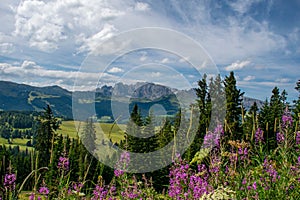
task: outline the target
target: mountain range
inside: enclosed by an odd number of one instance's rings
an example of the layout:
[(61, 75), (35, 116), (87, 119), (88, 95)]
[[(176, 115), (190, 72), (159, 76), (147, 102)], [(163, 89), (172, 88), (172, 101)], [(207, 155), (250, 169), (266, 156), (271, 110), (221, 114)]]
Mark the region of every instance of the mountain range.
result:
[[(188, 100), (184, 97), (188, 97), (194, 94), (193, 90), (179, 90), (152, 83), (138, 83), (129, 85), (122, 83), (117, 83), (114, 87), (105, 85), (96, 89), (96, 91), (78, 91), (72, 92), (57, 86), (38, 87), (6, 81), (0, 81), (0, 110), (7, 111), (17, 110), (18, 111), (42, 111), (48, 103), (52, 108), (55, 115), (70, 119), (73, 118), (72, 109), (72, 95), (74, 94), (83, 96), (78, 103), (85, 105), (94, 104), (98, 119), (105, 116), (112, 120), (113, 120), (113, 115), (111, 109), (111, 105), (115, 103), (119, 106), (128, 106), (128, 100), (129, 102), (129, 109), (132, 109), (133, 105), (137, 103), (141, 111), (142, 115), (146, 115), (151, 107), (157, 104), (164, 107), (166, 115), (172, 115), (176, 114), (180, 106), (177, 96), (181, 96), (183, 100), (180, 101)], [(244, 97), (244, 107), (248, 110), (255, 100), (260, 108), (264, 102), (259, 100), (247, 97)], [(90, 96), (94, 96), (94, 101), (88, 101), (86, 97)]]

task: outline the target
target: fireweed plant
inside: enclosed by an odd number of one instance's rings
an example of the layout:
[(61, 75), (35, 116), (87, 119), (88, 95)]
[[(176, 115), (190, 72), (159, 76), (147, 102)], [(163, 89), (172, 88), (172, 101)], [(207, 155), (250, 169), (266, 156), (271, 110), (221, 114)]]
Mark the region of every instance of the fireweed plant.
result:
[[(88, 180), (75, 182), (70, 180), (70, 173), (71, 171), (69, 157), (65, 154), (59, 157), (57, 164), (58, 176), (57, 175), (56, 187), (48, 187), (49, 185), (41, 174), (32, 191), (26, 192), (25, 199), (35, 200), (40, 199), (81, 199), (104, 200), (135, 199), (174, 199), (178, 200), (215, 199), (300, 199), (300, 131), (293, 128), (293, 120), (289, 111), (285, 110), (278, 126), (276, 137), (277, 147), (273, 150), (268, 152), (265, 148), (267, 142), (263, 130), (259, 128), (253, 132), (252, 138), (246, 141), (242, 140), (226, 140), (222, 126), (217, 126), (213, 132), (208, 132), (204, 139), (203, 148), (197, 153), (190, 163), (178, 154), (170, 167), (168, 176), (169, 182), (166, 192), (158, 193), (153, 186), (152, 179), (142, 175), (141, 178), (133, 174), (125, 172), (130, 162), (130, 155), (127, 151), (120, 155), (119, 161), (115, 164), (114, 175), (110, 182), (105, 183), (104, 178), (100, 175), (97, 183), (94, 183), (92, 188), (87, 188), (83, 194), (82, 189)], [(21, 188), (16, 182), (18, 176), (10, 170), (3, 176), (0, 199), (16, 199), (16, 192)], [(20, 199), (24, 199), (24, 195), (18, 194)]]

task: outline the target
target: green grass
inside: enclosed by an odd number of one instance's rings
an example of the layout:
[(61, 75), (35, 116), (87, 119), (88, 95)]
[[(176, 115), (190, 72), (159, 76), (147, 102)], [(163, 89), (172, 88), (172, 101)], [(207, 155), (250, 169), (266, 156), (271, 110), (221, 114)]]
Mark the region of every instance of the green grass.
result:
[(65, 136), (67, 135), (72, 138), (76, 138), (77, 136), (77, 132), (74, 121), (62, 121), (62, 125), (61, 123), (59, 130), (56, 131), (58, 132), (56, 133), (61, 134)]
[[(100, 138), (101, 132), (105, 134), (106, 138), (110, 139), (114, 142), (119, 142), (124, 139), (124, 133), (121, 129), (125, 130), (126, 129), (126, 125), (115, 125), (108, 123), (97, 123), (96, 125), (95, 123), (96, 134), (98, 137), (97, 143), (101, 142)], [(74, 121), (62, 121), (62, 123), (60, 126), (59, 130), (57, 130), (58, 135), (62, 134), (63, 136), (67, 136), (67, 135), (71, 138), (77, 138), (78, 136)], [(27, 147), (26, 144), (27, 143), (29, 139), (21, 139), (19, 138), (13, 139), (12, 144), (9, 144), (7, 139), (1, 138), (0, 136), (0, 144), (3, 144), (7, 146), (15, 146), (19, 145), (20, 146), (20, 150), (32, 149), (32, 147)], [(85, 122), (77, 122), (79, 126), (79, 133), (83, 132), (85, 124)]]
[[(99, 134), (104, 133), (108, 139), (110, 139), (114, 142), (119, 142), (124, 139), (124, 134), (123, 130), (127, 129), (126, 128), (126, 125), (118, 125), (116, 124), (114, 125), (110, 123), (96, 123), (95, 125), (96, 135), (101, 135)], [(62, 124), (60, 125), (60, 129), (56, 132), (65, 136), (67, 135), (72, 138), (76, 138), (78, 137), (77, 132), (82, 133), (84, 129), (85, 123), (86, 122), (82, 122), (76, 121), (75, 123), (72, 119), (71, 121), (62, 121)], [(79, 130), (80, 131), (78, 131), (75, 126), (76, 122)]]
[(26, 146), (26, 144), (28, 140), (29, 139), (23, 139), (17, 138), (12, 140), (12, 144), (9, 144), (7, 139), (0, 137), (0, 144), (3, 144), (8, 147), (11, 146), (11, 147), (18, 146), (19, 146), (21, 151), (25, 151), (27, 147), (28, 150), (33, 149), (33, 147), (30, 147)]

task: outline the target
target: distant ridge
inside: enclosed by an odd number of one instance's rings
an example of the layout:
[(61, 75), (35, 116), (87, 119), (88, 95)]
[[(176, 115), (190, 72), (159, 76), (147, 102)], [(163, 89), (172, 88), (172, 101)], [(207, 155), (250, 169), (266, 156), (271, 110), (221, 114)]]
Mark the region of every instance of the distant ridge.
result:
[[(43, 87), (38, 87), (6, 81), (0, 81), (0, 110), (9, 111), (41, 111), (47, 104), (51, 105), (55, 115), (67, 118), (72, 118), (72, 92), (71, 92), (56, 85)], [(138, 83), (130, 85), (127, 85), (123, 83), (117, 83), (114, 87), (105, 85), (100, 88), (97, 88), (95, 92), (96, 102), (96, 110), (98, 117), (107, 116), (113, 117), (109, 109), (111, 104), (111, 95), (123, 97), (128, 96), (132, 97), (132, 104), (137, 103), (145, 115), (153, 104), (160, 104), (164, 106), (167, 111), (167, 114), (175, 114), (179, 108), (179, 104), (176, 98), (175, 94), (181, 93), (185, 95), (190, 94), (194, 95), (192, 90), (187, 91), (183, 91), (152, 83)], [(244, 97), (244, 107), (248, 110), (255, 101), (260, 109), (263, 103), (263, 102), (259, 100), (247, 97)], [(88, 91), (86, 92), (78, 92), (84, 94), (90, 93), (93, 91)], [(119, 100), (122, 106), (122, 99)]]

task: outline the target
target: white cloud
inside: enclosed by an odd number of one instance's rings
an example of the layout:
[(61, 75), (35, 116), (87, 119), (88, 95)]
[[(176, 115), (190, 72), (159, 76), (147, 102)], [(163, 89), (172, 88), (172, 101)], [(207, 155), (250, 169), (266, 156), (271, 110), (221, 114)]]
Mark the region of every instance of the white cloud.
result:
[(160, 62), (163, 64), (171, 63), (172, 62), (168, 59), (170, 58), (163, 58)]
[(118, 67), (114, 67), (110, 69), (107, 71), (110, 73), (119, 73), (124, 71), (124, 70)]
[(150, 8), (149, 4), (141, 2), (137, 2), (135, 5), (135, 10), (140, 11), (146, 11), (150, 10)]
[(0, 53), (7, 54), (9, 54), (13, 52), (15, 48), (13, 47), (15, 46), (11, 43), (0, 43)]
[(24, 60), (26, 61), (23, 61), (22, 65), (21, 63), (21, 68), (26, 69), (42, 69), (42, 67), (41, 67), (34, 62), (32, 61)]
[(181, 63), (188, 62), (189, 61), (189, 57), (185, 57), (187, 58), (180, 58), (179, 61)]
[(247, 81), (253, 80), (257, 77), (250, 75), (248, 76), (247, 76), (242, 80)]
[(17, 8), (15, 19), (15, 35), (30, 39), (29, 40), (30, 46), (35, 47), (43, 51), (51, 51), (59, 48), (59, 42), (66, 40), (69, 37), (73, 38), (81, 31), (87, 32), (92, 32), (92, 33), (105, 23), (122, 15), (124, 15), (124, 11), (113, 8), (113, 6), (106, 2), (94, 0), (90, 1), (80, 0), (76, 0), (60, 1), (56, 0), (44, 2), (42, 1), (23, 0)]
[(275, 82), (284, 83), (288, 83), (292, 81), (288, 78), (279, 78), (275, 80), (277, 81)]
[(241, 14), (243, 14), (247, 12), (251, 7), (253, 4), (263, 1), (261, 0), (238, 0), (230, 3), (229, 4), (233, 9)]
[(83, 52), (85, 51), (92, 52), (96, 53), (98, 50), (100, 44), (104, 41), (112, 37), (116, 31), (115, 27), (113, 25), (109, 24), (105, 24), (102, 29), (102, 30), (88, 38), (84, 38), (84, 36), (79, 37), (77, 42), (80, 43), (80, 42), (83, 43), (78, 50), (80, 51), (78, 52)]
[[(6, 63), (0, 63), (0, 79), (5, 80), (24, 83), (31, 83), (34, 85), (39, 86), (48, 85), (52, 85), (56, 84), (72, 91), (75, 81), (77, 84), (76, 88), (81, 90), (90, 88), (97, 85), (99, 78), (99, 73), (88, 72), (80, 71), (75, 71), (53, 70), (47, 69), (44, 67), (38, 65), (34, 62), (26, 60), (19, 65), (14, 65)], [(110, 83), (115, 81), (118, 77), (105, 73), (101, 73), (101, 81), (104, 83)]]
[(251, 63), (250, 61), (246, 60), (244, 61), (237, 61), (233, 63), (226, 67), (225, 68), (226, 71), (232, 71), (242, 69)]
[(298, 28), (294, 28), (294, 30), (290, 33), (288, 35), (289, 39), (294, 42), (296, 42), (300, 40), (300, 27), (296, 27)]
[(145, 55), (141, 56), (139, 60), (143, 62), (144, 61), (147, 59), (147, 56), (143, 56)]
[(151, 72), (151, 75), (149, 76), (154, 77), (159, 77), (163, 74), (160, 72)]

